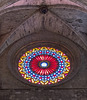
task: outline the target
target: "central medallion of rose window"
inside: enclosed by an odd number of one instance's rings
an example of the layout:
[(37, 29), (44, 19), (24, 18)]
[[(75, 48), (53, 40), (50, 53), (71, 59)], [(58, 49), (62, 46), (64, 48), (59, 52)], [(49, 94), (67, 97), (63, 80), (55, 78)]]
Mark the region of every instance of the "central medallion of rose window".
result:
[(42, 61), (40, 64), (41, 67), (43, 68), (47, 68), (48, 67), (48, 63), (46, 61)]
[(20, 58), (18, 64), (18, 69), (23, 78), (30, 82), (31, 83), (44, 85), (48, 85), (53, 84), (59, 82), (65, 78), (68, 74), (70, 70), (70, 61), (66, 55), (67, 54), (65, 54), (61, 51), (57, 49), (48, 47), (37, 47), (39, 48), (35, 48), (28, 51), (23, 54)]

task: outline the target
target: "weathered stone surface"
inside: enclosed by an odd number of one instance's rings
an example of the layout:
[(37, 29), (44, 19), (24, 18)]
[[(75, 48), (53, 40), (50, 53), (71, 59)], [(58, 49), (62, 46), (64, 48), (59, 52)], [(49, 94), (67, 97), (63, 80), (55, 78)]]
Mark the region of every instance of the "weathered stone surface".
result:
[(77, 3), (79, 3), (86, 4), (87, 6), (87, 0), (69, 0)]
[(68, 24), (71, 28), (72, 26), (72, 28), (77, 34), (78, 35), (79, 35), (86, 45), (87, 43), (87, 27), (86, 29), (87, 23), (87, 13), (86, 12), (78, 11), (80, 10), (70, 9), (65, 9), (61, 8), (63, 9), (59, 9), (53, 8), (55, 9), (50, 9), (63, 20), (64, 20), (66, 24)]
[(53, 5), (57, 4), (64, 5), (72, 5), (79, 6), (79, 5), (69, 0), (53, 0), (55, 1), (51, 0), (37, 0), (39, 1), (33, 0), (34, 1), (28, 0), (20, 0), (6, 7), (7, 8), (9, 8), (15, 6), (13, 7), (17, 6), (28, 5)]
[[(6, 9), (4, 12), (0, 13), (0, 45), (3, 45), (0, 49), (2, 53), (1, 55), (0, 53), (0, 100), (87, 100), (87, 49), (86, 51), (81, 47), (86, 48), (87, 46), (83, 46), (87, 44), (87, 11), (86, 13), (87, 5), (87, 0), (20, 0), (17, 2), (18, 0), (0, 0), (0, 11), (4, 9)], [(33, 33), (34, 32), (38, 32), (41, 30), (47, 30), (61, 35), (62, 36), (66, 37), (75, 43), (77, 47), (81, 50), (82, 53), (81, 57), (78, 58), (82, 58), (81, 62), (82, 66), (76, 75), (70, 80), (65, 83), (58, 86), (47, 88), (34, 87), (30, 85), (23, 83), (15, 78), (9, 69), (7, 59), (9, 59), (8, 56), (8, 52), (12, 44), (13, 43), (17, 42), (19, 39), (23, 38), (28, 35)], [(47, 10), (50, 10), (45, 14), (41, 14), (39, 11), (39, 6), (35, 6), (38, 5), (42, 5), (44, 4), (49, 5)], [(77, 8), (75, 7), (78, 6), (82, 8), (85, 8), (85, 10)], [(9, 7), (13, 7), (13, 8), (7, 10), (7, 8), (11, 8)], [(18, 8), (16, 7), (21, 5), (22, 6)], [(22, 8), (25, 4), (25, 8), (22, 9)], [(13, 5), (17, 8), (14, 9)], [(2, 51), (5, 49), (4, 53)], [(29, 9), (30, 6), (30, 10)]]
[[(15, 31), (15, 27), (16, 28), (24, 21), (32, 15), (32, 12), (33, 14), (35, 10), (31, 10), (27, 9), (29, 10), (25, 9), (27, 10), (17, 10), (19, 11), (15, 10), (17, 11), (12, 11), (4, 14), (0, 16), (0, 35), (7, 34), (11, 33), (14, 29)], [(16, 16), (15, 17), (15, 15), (16, 15)]]
[[(0, 16), (0, 39), (1, 37), (0, 42), (0, 46), (2, 44), (11, 33), (11, 32), (17, 28), (21, 23), (31, 16), (31, 14), (36, 10), (31, 10), (27, 9), (29, 10), (25, 9), (27, 10), (21, 10), (9, 12), (4, 14), (5, 15)], [(15, 17), (15, 15), (16, 15), (16, 16)]]
[(34, 33), (32, 32), (37, 32), (42, 29), (45, 29), (49, 31), (54, 32), (58, 34), (62, 35), (70, 39), (80, 45), (85, 49), (87, 48), (85, 47), (84, 42), (86, 40), (79, 39), (82, 38), (78, 35), (80, 34), (77, 34), (74, 32), (73, 31), (69, 26), (56, 15), (52, 15), (54, 14), (50, 12), (46, 12), (48, 13), (44, 15), (39, 13), (38, 11), (37, 13), (36, 13), (29, 18), (25, 21), (17, 28), (15, 29), (3, 44), (1, 45), (0, 49), (0, 53), (10, 45), (19, 39), (20, 39), (25, 36)]
[(46, 89), (31, 90), (22, 90), (18, 89), (20, 90), (0, 90), (0, 100), (87, 100), (87, 89), (63, 89), (65, 90), (61, 89), (57, 89), (53, 90), (49, 89), (44, 90)]
[(11, 3), (9, 2), (13, 3), (19, 0), (12, 0), (14, 1), (6, 0), (0, 0), (0, 7), (3, 7), (1, 6)]
[[(1, 71), (0, 69), (1, 77), (1, 83), (2, 81), (1, 88), (4, 89), (29, 89), (34, 88), (32, 89), (36, 88), (30, 85), (28, 85), (24, 83), (23, 83), (15, 78), (9, 69), (9, 68), (8, 64), (9, 65), (7, 61), (9, 61), (7, 60), (11, 58), (8, 58), (8, 50), (11, 48), (7, 48), (5, 52), (2, 53), (4, 54), (0, 56), (1, 60), (0, 58), (0, 65)], [(81, 68), (80, 67), (79, 72), (75, 75), (77, 76), (75, 76), (70, 80), (58, 86), (52, 87), (52, 89), (65, 88), (70, 88), (68, 89), (73, 88), (87, 88), (87, 77), (86, 79), (87, 73), (87, 60), (86, 62), (87, 57), (87, 53), (77, 45), (78, 48), (81, 49), (81, 58), (80, 56), (81, 60), (81, 66), (80, 64)], [(26, 42), (26, 38), (25, 40), (24, 38), (23, 43), (20, 44), (20, 43), (13, 47), (15, 48), (14, 51), (17, 52), (15, 51), (18, 46), (22, 46), (20, 45), (23, 44)], [(9, 55), (13, 53), (14, 56), (14, 52), (12, 52), (12, 49), (9, 53)], [(32, 40), (36, 37), (32, 37), (34, 38), (29, 38)], [(70, 43), (70, 41), (68, 45), (72, 44)], [(39, 36), (38, 39), (40, 40), (42, 39), (39, 39)], [(64, 39), (63, 40), (64, 42)], [(74, 49), (74, 46), (73, 47)], [(16, 76), (16, 73), (15, 74)]]

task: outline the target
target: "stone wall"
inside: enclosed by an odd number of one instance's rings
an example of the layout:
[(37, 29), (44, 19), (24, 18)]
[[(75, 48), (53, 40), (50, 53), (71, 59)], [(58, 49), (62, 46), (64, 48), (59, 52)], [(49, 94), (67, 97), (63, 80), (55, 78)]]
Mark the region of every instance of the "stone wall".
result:
[[(29, 4), (33, 4), (34, 6), (30, 6), (29, 5), (21, 7), (22, 6), (7, 9), (0, 13), (0, 100), (87, 100), (87, 27), (86, 29), (87, 23), (87, 11), (75, 6), (78, 4), (73, 5), (69, 5), (70, 2), (65, 5), (63, 1), (61, 0), (57, 2), (53, 2), (53, 0), (47, 0), (47, 4), (52, 6), (48, 6), (46, 14), (43, 14), (40, 9), (41, 6), (38, 5), (38, 4), (42, 3), (41, 4), (45, 3), (46, 0), (41, 0), (41, 2), (34, 0), (34, 1), (29, 3)], [(77, 48), (79, 49), (81, 54), (78, 58), (81, 58), (81, 67), (76, 75), (71, 79), (64, 83), (60, 85), (49, 87), (39, 87), (27, 84), (17, 79), (13, 74), (9, 68), (8, 62), (9, 56), (8, 58), (8, 53), (13, 45), (14, 47), (14, 51), (15, 51), (17, 46), (20, 46), (20, 42), (18, 45), (14, 46), (15, 43), (24, 38), (34, 33), (39, 33), (41, 31), (46, 31), (53, 32), (55, 37), (56, 37), (55, 33), (66, 38), (70, 41), (72, 41), (72, 43), (68, 41), (68, 44), (72, 46), (77, 52)], [(1, 0), (0, 2), (0, 6), (4, 6), (2, 8), (4, 8), (9, 5), (18, 0), (15, 0), (11, 2), (8, 1), (10, 0)], [(77, 0), (70, 0), (77, 3), (81, 6), (85, 8), (87, 8), (86, 4), (86, 0), (83, 1), (83, 0), (79, 3)], [(32, 38), (30, 36), (31, 40), (39, 36), (37, 34), (37, 36)], [(57, 4), (55, 3), (60, 3), (61, 5), (58, 4), (54, 6), (51, 4)], [(76, 48), (73, 46), (72, 45), (73, 42), (76, 46)], [(42, 33), (42, 36), (44, 36), (44, 33)], [(26, 0), (25, 5), (27, 1), (28, 0)], [(61, 2), (63, 2), (63, 6), (62, 4)], [(60, 38), (63, 39), (64, 42), (64, 38)], [(6, 4), (5, 6), (2, 5)], [(38, 39), (41, 40), (41, 39), (42, 38)], [(55, 38), (54, 41), (56, 41)], [(85, 4), (81, 3), (82, 2)], [(78, 51), (77, 54), (78, 56)]]
[[(54, 89), (56, 90), (48, 89), (37, 89), (33, 90), (35, 89), (31, 90), (32, 89), (28, 90), (0, 90), (0, 100), (87, 100), (87, 89)], [(4, 97), (3, 95), (4, 93)]]

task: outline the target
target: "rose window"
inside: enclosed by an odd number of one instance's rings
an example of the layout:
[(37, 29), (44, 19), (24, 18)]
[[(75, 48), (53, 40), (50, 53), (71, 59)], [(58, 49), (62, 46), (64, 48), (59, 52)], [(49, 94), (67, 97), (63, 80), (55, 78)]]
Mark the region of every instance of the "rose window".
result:
[(48, 47), (37, 47), (39, 48), (34, 48), (24, 53), (20, 58), (18, 64), (18, 70), (20, 74), (21, 74), (23, 78), (27, 80), (27, 81), (31, 83), (44, 85), (48, 85), (60, 82), (62, 80), (67, 76), (70, 70), (70, 61), (66, 55), (66, 54), (59, 50), (54, 48)]

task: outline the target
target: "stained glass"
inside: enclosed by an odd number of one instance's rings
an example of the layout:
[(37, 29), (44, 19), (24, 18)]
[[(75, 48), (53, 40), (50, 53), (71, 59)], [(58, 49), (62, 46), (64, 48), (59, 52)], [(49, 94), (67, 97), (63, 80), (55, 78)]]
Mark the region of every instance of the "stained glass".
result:
[(66, 55), (67, 54), (65, 54), (61, 51), (57, 49), (49, 47), (37, 47), (39, 48), (35, 48), (28, 51), (23, 54), (20, 58), (18, 64), (18, 70), (24, 79), (25, 79), (31, 83), (45, 85), (53, 84), (59, 82), (67, 76), (70, 70), (70, 61)]

